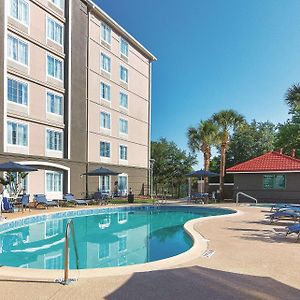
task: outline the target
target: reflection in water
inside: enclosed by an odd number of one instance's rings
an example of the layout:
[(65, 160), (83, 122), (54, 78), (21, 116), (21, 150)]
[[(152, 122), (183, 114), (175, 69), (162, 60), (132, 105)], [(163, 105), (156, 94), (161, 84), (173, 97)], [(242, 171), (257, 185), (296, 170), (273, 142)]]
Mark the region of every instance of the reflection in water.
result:
[[(195, 213), (191, 212), (159, 210), (152, 211), (148, 210), (128, 212), (118, 212), (95, 215), (86, 217), (74, 218), (75, 233), (79, 254), (79, 260), (80, 268), (94, 268), (120, 266), (146, 262), (164, 258), (179, 254), (190, 248), (192, 244), (191, 240), (184, 231), (182, 225), (188, 220), (212, 213), (206, 211)], [(64, 230), (67, 220), (54, 220), (23, 227), (0, 234), (0, 265), (18, 266), (25, 268), (63, 269), (64, 241)], [(76, 268), (73, 241), (70, 241), (70, 268)]]

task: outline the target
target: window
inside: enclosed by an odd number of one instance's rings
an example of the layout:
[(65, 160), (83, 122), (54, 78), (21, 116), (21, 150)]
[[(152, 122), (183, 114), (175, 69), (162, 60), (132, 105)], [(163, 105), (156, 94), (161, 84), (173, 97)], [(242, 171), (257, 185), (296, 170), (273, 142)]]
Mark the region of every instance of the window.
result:
[(128, 44), (125, 40), (121, 38), (120, 47), (121, 54), (122, 54), (127, 57), (128, 57)]
[(109, 192), (110, 190), (110, 176), (106, 175), (104, 176), (99, 176), (99, 191), (102, 192)]
[(128, 108), (128, 95), (122, 92), (120, 92), (120, 106), (124, 108)]
[(124, 68), (126, 67), (121, 66), (120, 69), (120, 79), (125, 82), (128, 83), (128, 69)]
[(49, 257), (45, 257), (45, 269), (52, 269), (50, 270), (58, 269), (62, 269), (63, 267), (63, 256), (60, 254), (55, 256)]
[(8, 101), (24, 105), (27, 105), (28, 103), (28, 84), (23, 82), (18, 81), (13, 79), (8, 78), (7, 97)]
[(269, 175), (264, 175), (263, 178), (263, 185), (264, 189), (285, 189), (286, 187), (286, 176), (281, 174), (275, 175), (276, 174), (271, 174)]
[(63, 70), (63, 62), (60, 60), (48, 54), (47, 57), (47, 75), (55, 78), (59, 80), (62, 80), (63, 76), (62, 74)]
[(110, 87), (109, 85), (102, 82), (101, 83), (101, 98), (106, 100), (109, 101), (111, 100), (110, 91)]
[(100, 157), (105, 157), (109, 158), (110, 156), (110, 144), (109, 142), (105, 142), (101, 141), (100, 144)]
[[(55, 236), (59, 234), (63, 233), (63, 220), (53, 219), (55, 220), (47, 220), (46, 223), (46, 236), (47, 238)], [(51, 180), (52, 184), (53, 182), (53, 172), (47, 172), (46, 175), (47, 180), (49, 177), (49, 184)], [(53, 186), (54, 185), (50, 185), (49, 187), (52, 191)], [(57, 174), (59, 174), (58, 172)]]
[(127, 146), (121, 145), (120, 146), (120, 159), (123, 160), (127, 160)]
[(110, 129), (110, 114), (105, 112), (100, 112), (100, 127), (103, 128)]
[(124, 134), (128, 134), (128, 121), (123, 119), (120, 119), (119, 122), (120, 128), (120, 132)]
[(101, 54), (101, 69), (109, 73), (111, 72), (111, 61), (110, 57), (109, 57), (106, 55), (102, 53)]
[(63, 104), (63, 100), (62, 96), (55, 94), (51, 92), (47, 92), (47, 112), (59, 115), (62, 115), (63, 113), (63, 107), (62, 109)]
[(56, 42), (61, 45), (63, 44), (63, 26), (56, 22), (52, 19), (48, 17), (47, 22), (47, 37), (52, 40)]
[(104, 23), (101, 23), (101, 39), (106, 42), (106, 43), (111, 44), (111, 28)]
[(8, 38), (8, 58), (19, 63), (26, 65), (28, 65), (28, 43), (25, 42), (15, 37), (9, 35)]
[(64, 8), (64, 0), (50, 0), (51, 2), (63, 10)]
[(128, 187), (128, 176), (126, 174), (122, 174), (118, 176), (118, 192), (120, 196), (122, 196), (127, 195)]
[(63, 133), (61, 132), (56, 131), (48, 129), (47, 130), (47, 149), (50, 150), (58, 151), (62, 151), (63, 147)]
[(15, 145), (28, 147), (28, 127), (27, 125), (9, 121), (7, 123), (7, 141), (9, 145)]
[(27, 1), (25, 0), (10, 0), (9, 7), (9, 15), (15, 19), (26, 25), (28, 25), (29, 15), (29, 5)]
[(53, 192), (62, 192), (62, 177), (63, 179), (62, 173), (58, 172), (46, 172), (46, 192), (50, 193)]

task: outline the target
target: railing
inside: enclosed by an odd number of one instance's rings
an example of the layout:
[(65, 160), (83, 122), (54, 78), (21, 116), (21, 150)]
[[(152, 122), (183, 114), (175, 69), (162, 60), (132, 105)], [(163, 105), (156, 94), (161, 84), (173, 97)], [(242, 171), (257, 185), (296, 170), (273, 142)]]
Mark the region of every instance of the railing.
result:
[(74, 224), (72, 220), (69, 220), (66, 225), (65, 238), (64, 257), (64, 277), (65, 278), (56, 280), (56, 282), (59, 282), (64, 285), (68, 285), (73, 282), (77, 281), (77, 279), (73, 278), (69, 278), (69, 241), (70, 227), (73, 240), (74, 247), (76, 259), (76, 268), (79, 269), (79, 259), (76, 241), (75, 238)]
[(239, 200), (239, 196), (242, 195), (250, 199), (255, 201), (256, 205), (258, 202), (259, 201), (255, 198), (247, 194), (242, 192), (238, 192), (236, 195), (236, 204), (238, 204)]

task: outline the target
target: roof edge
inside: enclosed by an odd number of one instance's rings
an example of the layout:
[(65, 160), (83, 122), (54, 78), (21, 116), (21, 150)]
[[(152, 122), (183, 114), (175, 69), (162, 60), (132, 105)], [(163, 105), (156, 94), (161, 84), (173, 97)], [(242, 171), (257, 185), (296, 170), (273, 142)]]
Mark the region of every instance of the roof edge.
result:
[(124, 36), (144, 54), (151, 62), (156, 61), (157, 59), (154, 55), (139, 42), (130, 34), (120, 25), (103, 10), (95, 3), (91, 0), (82, 0), (92, 7), (92, 9), (99, 13), (109, 24), (110, 25), (112, 25), (118, 29)]

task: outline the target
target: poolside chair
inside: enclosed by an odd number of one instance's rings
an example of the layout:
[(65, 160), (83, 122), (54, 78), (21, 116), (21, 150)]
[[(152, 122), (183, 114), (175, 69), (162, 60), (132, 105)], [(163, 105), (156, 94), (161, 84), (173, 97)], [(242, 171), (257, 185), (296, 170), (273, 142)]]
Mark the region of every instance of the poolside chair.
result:
[(276, 220), (277, 221), (283, 219), (290, 219), (294, 221), (296, 221), (300, 219), (300, 212), (296, 212), (292, 210), (287, 210), (283, 211), (279, 211), (268, 216), (270, 219), (270, 221), (271, 223)]
[(293, 233), (297, 234), (297, 240), (299, 239), (300, 235), (300, 224), (295, 224), (287, 227), (287, 231), (286, 236)]
[(35, 205), (36, 209), (39, 205), (46, 207), (45, 208), (56, 206), (58, 206), (58, 202), (53, 201), (51, 200), (47, 200), (45, 195), (43, 194), (35, 194), (34, 197)]
[(14, 212), (13, 207), (13, 206), (10, 202), (7, 197), (3, 197), (2, 202), (1, 208), (2, 212), (7, 212), (11, 213)]
[(30, 195), (28, 194), (23, 194), (22, 196), (17, 199), (14, 203), (14, 206), (16, 206), (22, 209), (22, 213), (24, 209), (29, 208), (29, 212), (30, 210), (29, 199)]
[(108, 204), (108, 199), (109, 197), (107, 193), (97, 192), (95, 192), (93, 196), (93, 200), (98, 204), (104, 205), (102, 204)]
[(76, 205), (88, 205), (90, 201), (91, 200), (77, 199), (76, 199), (72, 193), (68, 193), (64, 195), (64, 200), (65, 200), (70, 203), (72, 203)]

